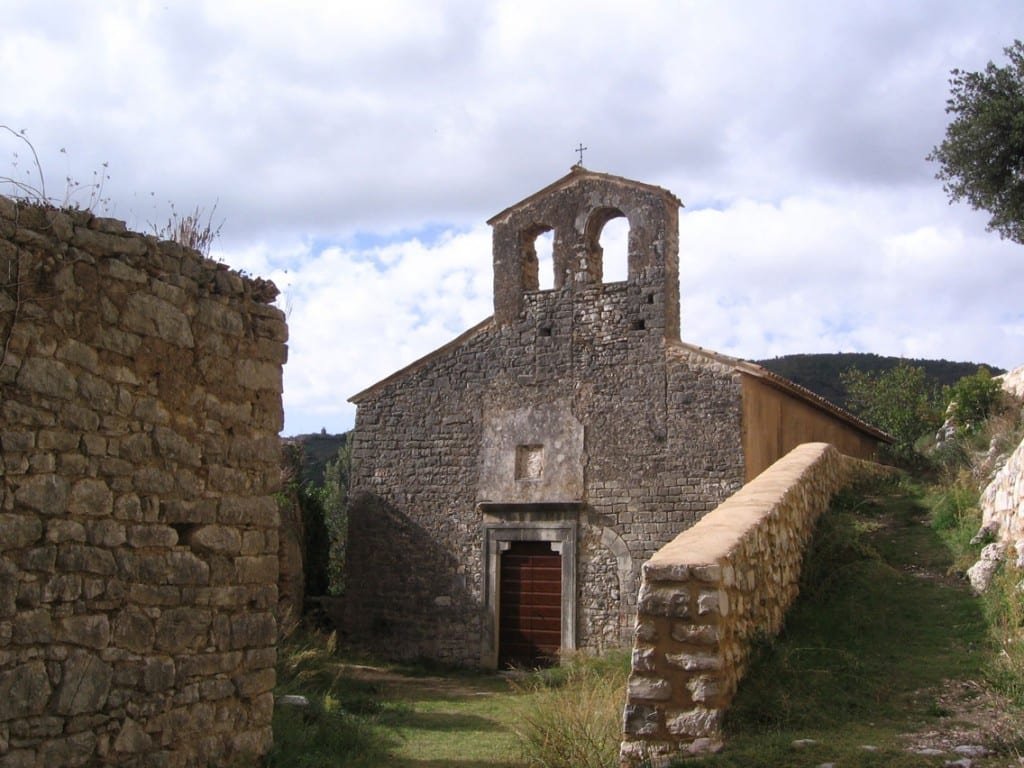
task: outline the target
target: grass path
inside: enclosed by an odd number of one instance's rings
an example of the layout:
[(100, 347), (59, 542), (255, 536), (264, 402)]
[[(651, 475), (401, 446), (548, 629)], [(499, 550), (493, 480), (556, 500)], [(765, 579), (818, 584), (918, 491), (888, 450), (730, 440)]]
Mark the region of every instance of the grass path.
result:
[(523, 768), (524, 763), (517, 761), (518, 751), (512, 729), (516, 714), (513, 698), (517, 696), (504, 678), (494, 675), (417, 676), (382, 670), (367, 670), (361, 677), (378, 681), (382, 701), (394, 705), (384, 709), (378, 721), (388, 740), (389, 765), (401, 768), (440, 768), (445, 765), (457, 768)]

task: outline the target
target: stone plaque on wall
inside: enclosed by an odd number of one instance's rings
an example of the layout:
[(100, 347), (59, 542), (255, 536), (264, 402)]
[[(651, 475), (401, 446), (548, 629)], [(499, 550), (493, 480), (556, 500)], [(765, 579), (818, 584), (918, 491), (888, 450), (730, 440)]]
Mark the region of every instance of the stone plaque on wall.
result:
[(515, 409), (494, 408), (485, 412), (482, 438), (480, 483), (477, 497), (478, 501), (509, 503), (574, 502), (583, 499), (583, 425), (573, 416), (570, 400), (558, 400), (550, 403)]

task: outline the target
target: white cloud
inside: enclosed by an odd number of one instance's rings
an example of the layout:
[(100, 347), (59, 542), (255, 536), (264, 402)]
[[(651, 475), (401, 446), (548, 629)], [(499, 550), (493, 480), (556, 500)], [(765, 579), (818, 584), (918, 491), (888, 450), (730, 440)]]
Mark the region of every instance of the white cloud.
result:
[[(323, 426), (334, 432), (350, 428), (355, 409), (345, 401), (349, 396), (443, 344), (491, 313), (490, 231), (483, 225), (465, 233), (445, 232), (433, 246), (414, 240), (371, 249), (355, 250), (332, 246), (317, 252), (293, 250), (290, 261), (298, 267), (270, 273), (283, 290), (278, 303), (287, 312), (290, 331), (289, 360), (285, 369), (286, 433), (317, 431)], [(261, 265), (270, 263), (265, 254), (224, 253), (226, 260)]]
[[(346, 428), (352, 416), (344, 397), (446, 341), (490, 313), (490, 238), (484, 220), (567, 172), (578, 140), (587, 145), (586, 166), (667, 187), (689, 206), (681, 215), (683, 334), (690, 341), (747, 357), (838, 349), (975, 359), (1010, 367), (1024, 360), (1020, 249), (984, 232), (985, 217), (960, 206), (948, 207), (924, 157), (942, 137), (950, 69), (979, 69), (1013, 40), (1007, 31), (1024, 27), (1024, 6), (1014, 0), (833, 3), (792, 0), (768, 5), (742, 0), (614, 3), (590, 0), (314, 2), (200, 0), (53, 4), (7, 0), (0, 46), (0, 123), (26, 129), (41, 156), (51, 194), (61, 195), (66, 174), (84, 182), (109, 161), (111, 212), (139, 229), (165, 219), (169, 200), (181, 211), (216, 203), (224, 224), (218, 254), (232, 265), (286, 284), (291, 306), (291, 358), (286, 371), (288, 428)], [(0, 140), (0, 176), (14, 146)], [(608, 255), (624, 235), (609, 232)]]

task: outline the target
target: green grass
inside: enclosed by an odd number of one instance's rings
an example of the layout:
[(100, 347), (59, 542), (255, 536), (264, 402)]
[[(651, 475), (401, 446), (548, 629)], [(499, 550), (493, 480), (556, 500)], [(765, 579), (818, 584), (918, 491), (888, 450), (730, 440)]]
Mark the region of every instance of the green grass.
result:
[(274, 717), (275, 746), (266, 763), (267, 767), (301, 766), (305, 768), (360, 768), (385, 765), (400, 768), (430, 768), (450, 765), (459, 768), (523, 768), (513, 727), (517, 711), (513, 700), (521, 698), (502, 677), (428, 665), (384, 665), (340, 652), (332, 636), (306, 632), (284, 643), (279, 650), (279, 683), (275, 694), (300, 693), (310, 698), (312, 705), (306, 712), (277, 707)]

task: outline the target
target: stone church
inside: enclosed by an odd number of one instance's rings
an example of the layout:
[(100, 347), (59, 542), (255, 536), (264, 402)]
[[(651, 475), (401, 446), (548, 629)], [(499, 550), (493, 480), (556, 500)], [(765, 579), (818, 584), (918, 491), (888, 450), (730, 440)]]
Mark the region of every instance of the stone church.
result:
[[(806, 390), (763, 369), (680, 341), (678, 199), (666, 189), (574, 166), (565, 177), (493, 216), (494, 314), (449, 343), (351, 398), (358, 407), (353, 445), (344, 626), (351, 636), (395, 657), (421, 657), (484, 667), (537, 664), (567, 649), (599, 650), (622, 643), (631, 633), (640, 567), (653, 553), (793, 447), (806, 441), (826, 441), (853, 456), (870, 457), (886, 435)], [(628, 278), (622, 282), (604, 282), (600, 237), (605, 224), (619, 216), (628, 220)], [(535, 239), (553, 230), (554, 287), (540, 291)]]

